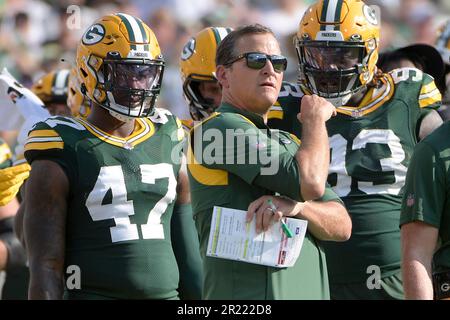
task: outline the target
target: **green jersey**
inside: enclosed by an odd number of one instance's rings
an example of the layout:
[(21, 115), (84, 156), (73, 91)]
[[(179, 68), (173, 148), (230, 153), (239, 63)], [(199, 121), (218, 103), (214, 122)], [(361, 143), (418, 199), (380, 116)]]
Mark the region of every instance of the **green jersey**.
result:
[(435, 227), (439, 230), (440, 243), (433, 256), (433, 272), (445, 272), (450, 270), (450, 205), (449, 201), (450, 197), (450, 145), (448, 139), (450, 136), (450, 123), (448, 121), (427, 137), (417, 145), (410, 163), (406, 180), (400, 223), (401, 225), (409, 222), (418, 221), (422, 221)]
[(0, 138), (0, 169), (3, 169), (11, 166), (12, 164), (12, 153), (8, 145), (4, 140)]
[(39, 123), (30, 131), (25, 149), (25, 156), (30, 165), (34, 160), (45, 159), (58, 163), (67, 175), (70, 187), (67, 206), (65, 263), (66, 271), (71, 266), (77, 266), (81, 272), (81, 289), (68, 290), (65, 295), (69, 298), (84, 298), (167, 299), (176, 298), (179, 278), (177, 265), (170, 240), (170, 222), (176, 196), (177, 179), (180, 167), (180, 147), (178, 154), (174, 154), (175, 147), (185, 135), (179, 121), (166, 110), (157, 108), (153, 117), (136, 120), (134, 132), (125, 139), (107, 134), (85, 120), (54, 117)]
[[(300, 201), (299, 173), (295, 155), (299, 146), (297, 139), (285, 131), (269, 130), (261, 117), (226, 104), (222, 104), (218, 111), (191, 131), (188, 155), (188, 165), (191, 190), (192, 205), (200, 241), (200, 250), (203, 258), (205, 279), (203, 293), (205, 299), (329, 299), (329, 292), (325, 258), (322, 249), (314, 237), (308, 232), (304, 241), (300, 256), (294, 266), (289, 268), (275, 268), (206, 256), (213, 206), (219, 206), (246, 210), (251, 202), (264, 195), (278, 193)], [(334, 200), (339, 201), (338, 197), (328, 188), (322, 201)], [(276, 167), (271, 166), (276, 162)]]
[[(400, 234), (398, 226), (402, 195), (401, 190), (404, 184), (407, 167), (414, 147), (416, 143), (421, 119), (442, 98), (431, 77), (417, 69), (403, 68), (384, 74), (378, 87), (369, 89), (358, 107), (344, 106), (337, 108), (338, 114), (326, 123), (330, 139), (331, 157), (328, 180), (333, 189), (343, 200), (352, 219), (353, 225), (351, 239), (343, 243), (331, 242), (324, 242), (330, 279), (334, 283), (365, 282), (370, 275), (373, 266), (380, 267), (381, 277), (389, 276), (400, 271)], [(296, 117), (300, 107), (300, 99), (293, 96), (292, 92), (299, 95), (298, 90), (294, 90), (295, 86), (289, 86), (287, 94), (281, 96), (276, 106), (272, 107), (268, 126), (280, 127), (301, 137), (301, 127)]]

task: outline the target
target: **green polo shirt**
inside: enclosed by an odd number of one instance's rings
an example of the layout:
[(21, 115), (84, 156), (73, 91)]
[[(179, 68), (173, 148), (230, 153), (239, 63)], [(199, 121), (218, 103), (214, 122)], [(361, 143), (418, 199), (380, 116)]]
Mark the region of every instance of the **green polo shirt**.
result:
[[(206, 256), (213, 206), (220, 206), (246, 210), (251, 202), (264, 195), (272, 195), (276, 193), (301, 201), (300, 181), (298, 168), (295, 155), (299, 147), (299, 141), (287, 132), (268, 129), (261, 116), (239, 109), (227, 104), (222, 104), (217, 112), (197, 126), (191, 131), (188, 155), (188, 164), (193, 211), (200, 240), (200, 250), (203, 258), (205, 277), (203, 293), (205, 299), (329, 299), (328, 281), (325, 257), (321, 247), (313, 236), (308, 231), (304, 241), (300, 256), (294, 266), (289, 268), (276, 268)], [(338, 196), (328, 187), (325, 194), (320, 201), (340, 201)]]
[(450, 122), (446, 122), (423, 140), (416, 147), (409, 166), (404, 189), (404, 194), (400, 221), (400, 225), (416, 221), (421, 221), (435, 227), (439, 230), (439, 236), (440, 242), (433, 256), (433, 272), (442, 272), (450, 270), (450, 159), (450, 145), (448, 139), (450, 135)]

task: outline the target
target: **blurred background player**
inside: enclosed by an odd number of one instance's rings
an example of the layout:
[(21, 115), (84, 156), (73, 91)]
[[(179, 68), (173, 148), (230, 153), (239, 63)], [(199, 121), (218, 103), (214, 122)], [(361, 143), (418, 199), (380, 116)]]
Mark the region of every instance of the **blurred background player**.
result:
[(69, 69), (62, 69), (60, 70), (52, 71), (42, 77), (34, 83), (31, 89), (44, 103), (46, 108), (52, 116), (71, 116), (71, 111), (67, 105), (68, 87), (70, 71)]
[(222, 91), (215, 74), (216, 70), (215, 60), (217, 47), (220, 43), (232, 30), (231, 28), (215, 27), (208, 27), (199, 32), (186, 43), (181, 54), (180, 63), (180, 68), (183, 85), (183, 90), (184, 96), (189, 106), (189, 110), (192, 120), (182, 120), (182, 124), (187, 131), (191, 129), (193, 125), (193, 121), (200, 121), (211, 114), (220, 104)]

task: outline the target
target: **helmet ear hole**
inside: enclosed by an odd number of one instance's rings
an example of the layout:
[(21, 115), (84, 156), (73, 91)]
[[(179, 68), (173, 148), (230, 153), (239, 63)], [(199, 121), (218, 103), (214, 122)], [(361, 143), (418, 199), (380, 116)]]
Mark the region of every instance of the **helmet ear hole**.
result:
[(86, 71), (82, 68), (80, 68), (80, 71), (83, 77), (86, 78), (88, 77), (88, 75)]

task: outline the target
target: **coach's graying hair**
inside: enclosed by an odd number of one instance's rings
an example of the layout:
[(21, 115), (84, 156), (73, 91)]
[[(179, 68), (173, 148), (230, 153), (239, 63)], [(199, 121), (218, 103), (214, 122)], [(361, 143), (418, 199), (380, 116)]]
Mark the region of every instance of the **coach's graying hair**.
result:
[(238, 53), (235, 52), (236, 42), (241, 38), (247, 35), (258, 34), (271, 34), (275, 37), (273, 31), (269, 28), (260, 24), (253, 24), (240, 27), (227, 35), (218, 46), (216, 54), (216, 65), (227, 65), (227, 63), (236, 57)]

